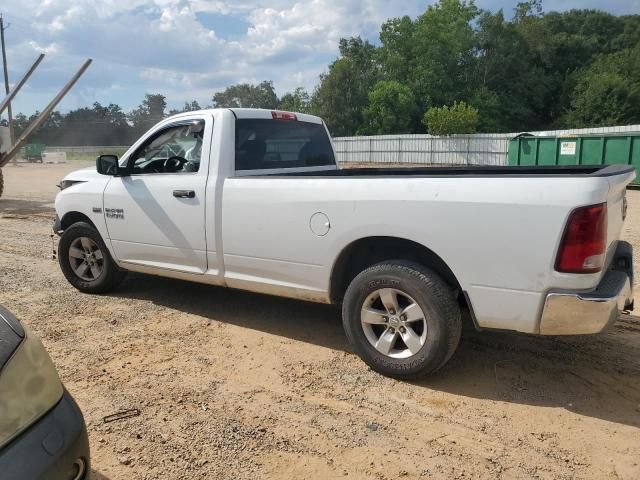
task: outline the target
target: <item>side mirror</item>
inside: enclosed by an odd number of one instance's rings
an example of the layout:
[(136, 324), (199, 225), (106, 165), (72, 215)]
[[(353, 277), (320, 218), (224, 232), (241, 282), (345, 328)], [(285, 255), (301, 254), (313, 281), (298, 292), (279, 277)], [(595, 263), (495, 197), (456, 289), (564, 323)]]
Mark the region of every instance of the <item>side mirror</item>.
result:
[(121, 170), (118, 163), (118, 157), (115, 155), (100, 155), (96, 160), (96, 169), (99, 174), (115, 176), (121, 173), (120, 170)]

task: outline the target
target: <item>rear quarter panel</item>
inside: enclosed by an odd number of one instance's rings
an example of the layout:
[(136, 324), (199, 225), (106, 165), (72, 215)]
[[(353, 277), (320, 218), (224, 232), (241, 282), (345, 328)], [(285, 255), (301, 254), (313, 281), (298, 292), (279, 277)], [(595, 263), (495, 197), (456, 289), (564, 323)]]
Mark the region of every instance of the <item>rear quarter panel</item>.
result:
[[(590, 289), (597, 284), (599, 274), (577, 276), (556, 273), (553, 269), (555, 256), (566, 219), (574, 207), (606, 201), (610, 184), (606, 178), (574, 177), (460, 177), (445, 178), (371, 177), (246, 177), (228, 179), (224, 182), (222, 231), (227, 284), (246, 288), (246, 283), (273, 285), (311, 294), (327, 301), (331, 271), (340, 252), (355, 240), (371, 236), (391, 236), (412, 240), (431, 249), (447, 263), (470, 298), (479, 324), (484, 327), (503, 328), (536, 333), (543, 294), (551, 288)], [(326, 213), (331, 225), (325, 237), (314, 234), (309, 227), (310, 217), (317, 212)]]

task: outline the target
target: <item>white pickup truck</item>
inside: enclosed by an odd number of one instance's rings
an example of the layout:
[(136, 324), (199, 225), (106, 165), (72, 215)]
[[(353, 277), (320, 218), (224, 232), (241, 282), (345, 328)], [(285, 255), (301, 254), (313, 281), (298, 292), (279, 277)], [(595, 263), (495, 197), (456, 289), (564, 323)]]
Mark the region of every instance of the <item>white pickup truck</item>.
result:
[(626, 211), (625, 189), (636, 175), (631, 166), (397, 168), (393, 169), (338, 169), (327, 129), (320, 118), (303, 114), (251, 109), (214, 109), (180, 114), (160, 122), (134, 144), (121, 158), (105, 155), (97, 158), (97, 167), (73, 172), (62, 180), (56, 202), (60, 268), (70, 283), (82, 292), (101, 293), (115, 288), (128, 270), (318, 302), (341, 304), (345, 332), (355, 351), (376, 371), (399, 378), (411, 378), (432, 373), (447, 362), (458, 346), (463, 318), (468, 318), (480, 329), (503, 329), (542, 335), (586, 334), (599, 333), (615, 321), (620, 310), (632, 308), (632, 252), (629, 244), (619, 240)]

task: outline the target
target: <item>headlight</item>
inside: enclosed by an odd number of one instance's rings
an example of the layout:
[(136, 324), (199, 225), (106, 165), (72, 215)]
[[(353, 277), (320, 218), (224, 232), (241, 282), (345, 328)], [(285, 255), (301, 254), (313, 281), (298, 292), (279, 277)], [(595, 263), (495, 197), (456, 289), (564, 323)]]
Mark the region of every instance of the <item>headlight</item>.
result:
[(32, 424), (48, 411), (62, 398), (63, 388), (55, 367), (39, 339), (30, 331), (28, 327), (24, 327), (24, 339), (0, 371), (0, 448)]
[(63, 190), (75, 184), (79, 183), (83, 183), (82, 181), (74, 180), (63, 180), (56, 186), (61, 190)]

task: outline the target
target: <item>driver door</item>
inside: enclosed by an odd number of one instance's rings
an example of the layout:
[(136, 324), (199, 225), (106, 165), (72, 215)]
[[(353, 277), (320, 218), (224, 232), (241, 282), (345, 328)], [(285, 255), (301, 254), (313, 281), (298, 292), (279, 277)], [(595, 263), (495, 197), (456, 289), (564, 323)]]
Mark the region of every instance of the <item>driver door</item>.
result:
[(213, 125), (212, 117), (193, 116), (180, 119), (152, 131), (124, 161), (129, 175), (111, 178), (104, 192), (104, 213), (113, 251), (118, 260), (125, 263), (192, 273), (203, 274), (207, 268), (205, 225), (205, 197), (208, 163)]

